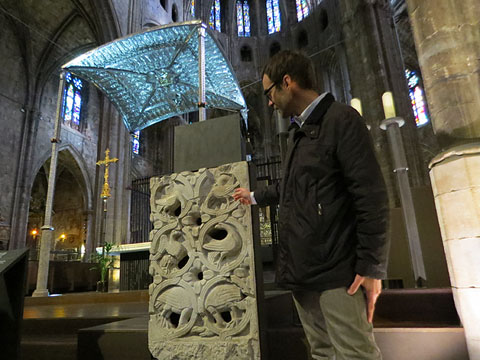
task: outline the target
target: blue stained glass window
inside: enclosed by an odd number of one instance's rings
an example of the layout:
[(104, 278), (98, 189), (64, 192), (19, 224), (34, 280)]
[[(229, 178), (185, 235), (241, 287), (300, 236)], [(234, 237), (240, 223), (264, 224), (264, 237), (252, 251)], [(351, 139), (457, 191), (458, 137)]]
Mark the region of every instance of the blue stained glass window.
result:
[(409, 90), (409, 94), (413, 111), (415, 116), (416, 124), (418, 126), (426, 125), (429, 121), (429, 117), (428, 112), (426, 107), (426, 103), (423, 89), (420, 85), (420, 78), (415, 71), (411, 71), (407, 69), (405, 73), (407, 79)]
[(191, 0), (191, 9), (190, 7), (191, 12), (191, 16), (194, 17), (195, 17), (195, 0)]
[(269, 34), (270, 34), (281, 31), (281, 17), (279, 4), (279, 0), (266, 0), (267, 18), (268, 30)]
[(221, 17), (220, 0), (214, 0), (214, 4), (212, 5), (209, 23), (210, 28), (219, 31), (221, 31)]
[(297, 19), (299, 23), (301, 21), (309, 15), (309, 8), (307, 3), (306, 0), (296, 0), (296, 3)]
[(241, 1), (237, 1), (236, 5), (237, 11), (237, 22), (238, 36), (244, 36), (243, 14), (243, 5)]
[(243, 10), (244, 25), (245, 31), (245, 36), (249, 37), (250, 35), (250, 28), (251, 30), (250, 23), (250, 18), (248, 1), (244, 1)]
[(241, 37), (249, 37), (250, 35), (250, 23), (249, 8), (248, 1), (246, 0), (237, 0), (236, 4), (237, 12), (237, 22), (238, 36)]
[(217, 31), (221, 31), (220, 16), (220, 0), (215, 0), (215, 28)]
[(408, 78), (408, 84), (409, 88), (412, 88), (419, 84), (419, 79), (417, 75), (413, 72), (413, 74), (412, 72)]
[(77, 126), (81, 125), (80, 124), (80, 119), (81, 99), (81, 95), (79, 91), (76, 91), (75, 93), (73, 111), (72, 122)]
[(138, 155), (139, 154), (140, 146), (140, 141), (139, 143), (140, 137), (140, 131), (136, 131), (132, 133), (132, 149), (133, 153)]
[(211, 12), (209, 20), (209, 27), (212, 29), (214, 29), (215, 20), (214, 19), (214, 8), (212, 5)]
[(67, 72), (65, 75), (65, 80), (66, 84), (65, 86), (63, 98), (62, 115), (64, 124), (69, 126), (76, 130), (80, 130), (81, 113), (82, 101), (82, 94), (83, 82), (81, 79), (74, 77), (71, 73)]
[(280, 8), (279, 4), (279, 0), (273, 0), (273, 11), (274, 19), (275, 31), (278, 32), (281, 30)]
[(77, 78), (73, 78), (72, 80), (76, 88), (80, 90), (82, 89), (82, 82), (81, 80)]
[(73, 101), (74, 93), (73, 86), (74, 85), (70, 84), (66, 93), (64, 119), (65, 123), (71, 121), (72, 117), (73, 105)]

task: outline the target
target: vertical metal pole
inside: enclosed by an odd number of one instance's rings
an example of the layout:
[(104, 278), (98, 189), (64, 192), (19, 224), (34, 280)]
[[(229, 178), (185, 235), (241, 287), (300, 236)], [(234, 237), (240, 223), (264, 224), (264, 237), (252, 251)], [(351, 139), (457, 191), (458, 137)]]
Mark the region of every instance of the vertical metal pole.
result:
[(198, 58), (199, 94), (198, 109), (199, 107), (199, 121), (203, 121), (206, 120), (205, 87), (205, 35), (206, 25), (202, 24), (198, 29)]
[(60, 74), (59, 86), (57, 98), (57, 107), (54, 131), (54, 135), (51, 140), (52, 146), (52, 151), (49, 175), (44, 224), (41, 229), (42, 230), (38, 269), (36, 289), (31, 296), (35, 297), (48, 296), (48, 291), (47, 286), (51, 245), (53, 237), (53, 231), (54, 229), (51, 223), (52, 212), (55, 188), (56, 172), (58, 157), (58, 147), (60, 142), (61, 122), (61, 107), (63, 103), (63, 94), (65, 78), (63, 70)]
[(103, 232), (101, 241), (102, 249), (102, 257), (104, 257), (104, 253), (106, 240), (107, 226), (107, 203), (108, 197), (102, 197), (103, 205)]
[(422, 251), (419, 236), (412, 195), (408, 178), (408, 167), (404, 148), (400, 131), (400, 127), (404, 125), (404, 121), (400, 116), (383, 120), (379, 128), (386, 130), (394, 162), (394, 171), (396, 175), (399, 188), (403, 215), (404, 215), (411, 259), (416, 283), (417, 286), (422, 286), (422, 282), (427, 280)]

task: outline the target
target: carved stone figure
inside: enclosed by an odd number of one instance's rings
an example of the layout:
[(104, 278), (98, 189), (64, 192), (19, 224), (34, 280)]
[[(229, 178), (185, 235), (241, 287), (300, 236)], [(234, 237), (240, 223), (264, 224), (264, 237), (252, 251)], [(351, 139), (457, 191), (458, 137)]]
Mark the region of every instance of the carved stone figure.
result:
[[(162, 325), (167, 328), (180, 328), (186, 325), (190, 319), (192, 312), (192, 308), (185, 293), (185, 289), (178, 287), (172, 287), (161, 293), (156, 300), (157, 308), (160, 312), (162, 320)], [(172, 314), (176, 313), (179, 317), (178, 322), (172, 318)]]
[(252, 233), (250, 208), (232, 200), (232, 194), (236, 187), (249, 187), (247, 163), (241, 162), (210, 169), (201, 169), (196, 172), (187, 172), (151, 179), (151, 219), (155, 228), (151, 231), (150, 268), (154, 281), (150, 288), (149, 348), (154, 357), (162, 360), (203, 358), (207, 359), (260, 359), (259, 340)]

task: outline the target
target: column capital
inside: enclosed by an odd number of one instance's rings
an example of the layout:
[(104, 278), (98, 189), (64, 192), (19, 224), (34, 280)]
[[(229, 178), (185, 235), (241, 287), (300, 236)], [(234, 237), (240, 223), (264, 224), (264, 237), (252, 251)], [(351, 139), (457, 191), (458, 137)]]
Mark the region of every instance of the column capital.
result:
[(455, 157), (470, 156), (480, 156), (480, 143), (476, 142), (472, 142), (474, 143), (469, 143), (456, 146), (448, 149), (440, 153), (433, 158), (430, 162), (428, 166), (430, 170), (437, 165), (448, 159)]
[(383, 130), (387, 130), (387, 128), (391, 125), (396, 123), (400, 127), (401, 127), (405, 124), (405, 120), (403, 118), (399, 117), (395, 117), (391, 118), (385, 119), (381, 122), (379, 127)]

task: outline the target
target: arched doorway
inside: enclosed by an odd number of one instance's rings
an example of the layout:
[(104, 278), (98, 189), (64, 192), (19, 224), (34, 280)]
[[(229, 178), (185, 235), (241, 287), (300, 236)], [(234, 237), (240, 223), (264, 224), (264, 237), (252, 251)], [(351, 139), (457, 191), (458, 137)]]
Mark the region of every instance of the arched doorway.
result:
[[(85, 179), (76, 160), (69, 150), (64, 150), (59, 153), (52, 216), (52, 225), (54, 229), (53, 242), (51, 246), (51, 260), (66, 261), (76, 261), (81, 260), (85, 250), (87, 238), (88, 214), (88, 197)], [(45, 205), (48, 183), (49, 159), (41, 166), (36, 175), (32, 188), (31, 193), (26, 244), (30, 249), (30, 258), (34, 260), (38, 258), (39, 243), (41, 235), (41, 228), (44, 224)]]

